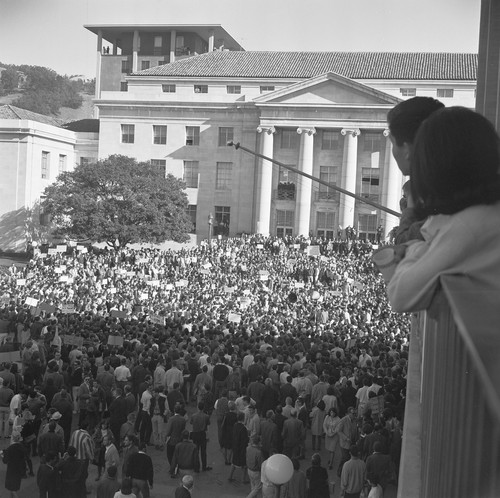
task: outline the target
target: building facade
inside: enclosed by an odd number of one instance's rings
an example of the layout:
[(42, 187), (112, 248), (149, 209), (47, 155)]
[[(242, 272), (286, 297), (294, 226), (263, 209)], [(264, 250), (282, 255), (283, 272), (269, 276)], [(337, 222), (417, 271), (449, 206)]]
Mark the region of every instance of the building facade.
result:
[(26, 250), (27, 242), (38, 239), (44, 223), (43, 216), (39, 208), (39, 202), (46, 187), (53, 183), (60, 173), (73, 170), (81, 155), (86, 154), (89, 161), (97, 160), (98, 134), (79, 133), (62, 128), (58, 122), (52, 118), (11, 106), (7, 105), (0, 107), (0, 169), (1, 173), (0, 190), (0, 250), (10, 252), (21, 252)]
[[(340, 230), (351, 226), (364, 238), (374, 238), (380, 224), (386, 234), (399, 222), (397, 217), (263, 159), (226, 145), (232, 140), (267, 157), (338, 186), (397, 212), (404, 180), (392, 156), (386, 121), (387, 112), (403, 98), (424, 95), (440, 99), (446, 104), (474, 107), (477, 58), (474, 54), (420, 54), (313, 52), (246, 52), (239, 46), (217, 48), (200, 27), (196, 33), (204, 50), (175, 59), (178, 29), (174, 26), (148, 26), (144, 33), (141, 26), (114, 26), (112, 32), (105, 27), (86, 27), (98, 34), (98, 73), (102, 81), (96, 85), (96, 106), (100, 118), (99, 158), (118, 153), (153, 162), (166, 173), (172, 173), (186, 182), (190, 211), (198, 236), (207, 237), (209, 213), (214, 217), (214, 235), (227, 235), (254, 232), (281, 236), (292, 235), (335, 237)], [(143, 70), (138, 61), (153, 55), (156, 33), (170, 33), (169, 59)], [(135, 60), (130, 74), (123, 74), (115, 60), (113, 70), (102, 55), (103, 45), (113, 41), (113, 56), (126, 65)], [(122, 38), (136, 40), (121, 55), (115, 51), (117, 30)], [(120, 85), (106, 83), (121, 78)]]

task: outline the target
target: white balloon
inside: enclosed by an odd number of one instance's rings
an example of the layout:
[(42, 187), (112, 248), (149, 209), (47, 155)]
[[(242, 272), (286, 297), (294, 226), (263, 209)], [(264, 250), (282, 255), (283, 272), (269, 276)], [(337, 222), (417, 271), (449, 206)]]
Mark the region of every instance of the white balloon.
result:
[(289, 457), (285, 455), (281, 454), (275, 454), (267, 459), (265, 467), (265, 473), (267, 477), (273, 484), (280, 485), (285, 483), (289, 481), (293, 474), (293, 464)]

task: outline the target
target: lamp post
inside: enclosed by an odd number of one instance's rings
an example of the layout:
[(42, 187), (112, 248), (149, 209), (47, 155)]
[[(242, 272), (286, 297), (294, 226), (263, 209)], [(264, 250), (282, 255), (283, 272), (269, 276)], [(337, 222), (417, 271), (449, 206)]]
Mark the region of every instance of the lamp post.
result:
[(208, 235), (209, 245), (213, 244), (212, 243), (212, 239), (213, 221), (213, 216), (211, 212), (210, 212), (208, 216)]

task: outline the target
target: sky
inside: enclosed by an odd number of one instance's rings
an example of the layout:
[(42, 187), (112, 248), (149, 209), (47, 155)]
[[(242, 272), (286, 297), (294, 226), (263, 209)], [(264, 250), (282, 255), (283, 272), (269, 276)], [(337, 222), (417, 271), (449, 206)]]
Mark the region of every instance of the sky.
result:
[(97, 36), (84, 28), (88, 24), (219, 24), (247, 50), (296, 51), (373, 51), (396, 52), (478, 52), (480, 0), (195, 0), (190, 2), (186, 0), (0, 0), (0, 63), (37, 65), (51, 68), (60, 74), (95, 76)]

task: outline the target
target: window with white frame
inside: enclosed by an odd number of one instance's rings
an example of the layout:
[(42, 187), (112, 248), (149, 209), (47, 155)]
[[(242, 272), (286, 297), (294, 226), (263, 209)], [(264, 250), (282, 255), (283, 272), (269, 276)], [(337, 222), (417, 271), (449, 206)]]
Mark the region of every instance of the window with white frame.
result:
[(191, 188), (198, 188), (199, 168), (199, 161), (184, 161), (183, 181), (186, 183), (186, 187)]
[(124, 143), (128, 143), (133, 144), (135, 139), (135, 125), (129, 124), (122, 124), (121, 127), (121, 142)]
[(187, 126), (186, 129), (186, 145), (191, 146), (197, 146), (199, 145), (200, 137), (200, 127), (198, 126)]
[(239, 85), (227, 85), (227, 94), (241, 94), (241, 86)]
[(316, 221), (317, 236), (322, 237), (328, 239), (333, 239), (335, 231), (335, 212), (317, 212), (316, 215), (317, 220)]
[(121, 61), (121, 72), (127, 74), (131, 72), (131, 67), (129, 62), (128, 59), (125, 59)]
[(294, 211), (290, 210), (276, 210), (276, 234), (278, 237), (291, 236), (293, 235), (294, 219), (295, 215)]
[(216, 167), (216, 190), (231, 190), (232, 186), (232, 162), (217, 162)]
[(297, 174), (285, 168), (280, 166), (279, 171), (278, 179), (277, 196), (277, 200), (295, 200), (296, 192)]
[(80, 157), (80, 165), (83, 166), (89, 164), (91, 162), (91, 158), (87, 157)]
[(271, 85), (261, 85), (260, 88), (260, 92), (261, 94), (271, 92), (275, 90), (275, 86)]
[(162, 50), (163, 40), (162, 36), (154, 36), (154, 40), (153, 55), (160, 55), (162, 54)]
[(400, 94), (404, 97), (412, 97), (416, 96), (416, 88), (400, 88)]
[(280, 149), (293, 149), (297, 148), (298, 140), (298, 135), (296, 129), (281, 129), (281, 138)]
[(331, 130), (322, 130), (322, 139), (321, 146), (322, 150), (337, 150), (339, 146), (339, 133), (335, 131)]
[(141, 70), (146, 70), (150, 68), (150, 61), (148, 60), (142, 60), (141, 63)]
[(376, 168), (362, 168), (362, 172), (361, 195), (364, 197), (369, 199), (374, 202), (379, 202), (380, 194), (380, 170)]
[[(320, 179), (331, 184), (336, 185), (337, 183), (338, 167), (332, 166), (320, 166)], [(319, 184), (318, 199), (321, 200), (333, 200), (338, 199), (338, 192), (334, 189), (323, 184)]]
[(153, 125), (153, 144), (161, 145), (165, 145), (167, 142), (167, 126), (165, 125)]
[(194, 93), (201, 93), (205, 94), (208, 93), (208, 85), (207, 85), (197, 84), (199, 85), (194, 85)]
[(215, 214), (213, 228), (214, 235), (221, 235), (228, 236), (230, 228), (230, 206), (215, 206)]
[(58, 174), (60, 174), (66, 171), (67, 160), (67, 156), (65, 155), (60, 154), (59, 157)]
[(151, 165), (157, 168), (159, 172), (162, 177), (166, 177), (166, 160), (164, 159), (151, 159)]
[(440, 98), (453, 98), (454, 96), (454, 89), (447, 88), (443, 88), (441, 89), (437, 89), (437, 97)]
[(42, 151), (41, 156), (41, 178), (44, 179), (48, 179), (50, 175), (50, 153), (46, 151)]
[(358, 235), (361, 240), (369, 240), (374, 241), (376, 237), (377, 227), (377, 214), (358, 214)]
[(218, 146), (227, 146), (227, 145), (229, 141), (233, 141), (234, 137), (234, 131), (233, 127), (219, 127)]
[(174, 84), (162, 84), (162, 92), (165, 93), (176, 93), (176, 85)]
[(196, 233), (196, 225), (197, 209), (197, 205), (188, 205), (187, 209), (187, 213), (192, 223), (192, 228), (189, 233)]
[(364, 136), (364, 151), (367, 152), (378, 152), (380, 151), (381, 143), (381, 133), (365, 133)]

